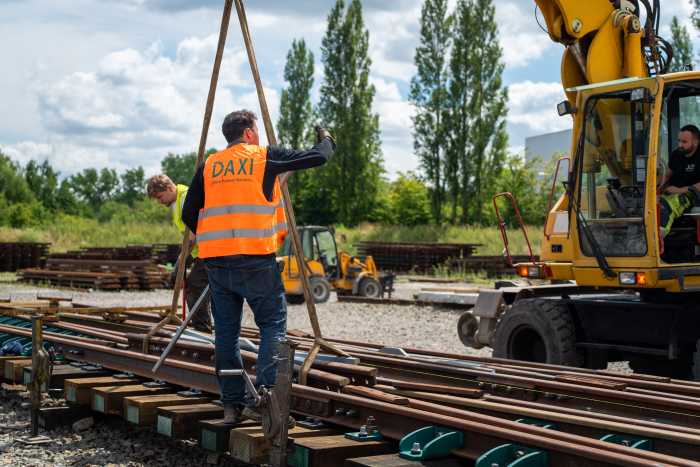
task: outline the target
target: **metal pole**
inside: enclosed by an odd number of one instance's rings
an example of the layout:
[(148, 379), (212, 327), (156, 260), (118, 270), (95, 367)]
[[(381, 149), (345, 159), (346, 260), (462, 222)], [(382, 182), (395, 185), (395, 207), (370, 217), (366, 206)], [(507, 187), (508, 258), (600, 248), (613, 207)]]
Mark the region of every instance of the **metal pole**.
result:
[(173, 347), (177, 342), (187, 327), (192, 318), (209, 295), (210, 287), (208, 283), (191, 310), (190, 309), (184, 321), (179, 326), (168, 345), (162, 353), (158, 361), (152, 369), (152, 373), (156, 373), (171, 351)]
[[(315, 338), (315, 344), (316, 352), (310, 352), (300, 371), (300, 384), (306, 384), (306, 377), (312, 363), (320, 348), (324, 348), (333, 353), (343, 356), (348, 356), (348, 354), (323, 339), (310, 286), (303, 250), (297, 229), (294, 212), (285, 177), (281, 177), (280, 186), (284, 202), (284, 207), (298, 268), (300, 272), (305, 300), (310, 321)], [(276, 139), (263, 88), (245, 12), (243, 0), (235, 0), (236, 7), (253, 77), (255, 84), (264, 124), (269, 145), (276, 145)]]
[(287, 463), (288, 427), (288, 422), (290, 411), (290, 399), (292, 387), (294, 367), (294, 359), (296, 344), (293, 340), (284, 339), (278, 343), (277, 372), (275, 385), (272, 395), (276, 400), (276, 406), (278, 410), (270, 415), (277, 417), (276, 423), (279, 429), (272, 440), (272, 447), (270, 455), (270, 462), (273, 467), (286, 467)]
[(42, 388), (48, 377), (48, 357), (43, 347), (42, 320), (40, 315), (33, 315), (31, 319), (32, 321), (32, 378), (30, 386), (31, 414), (31, 433), (34, 438), (38, 435), (39, 423), (39, 413), (41, 405)]
[[(216, 92), (217, 83), (228, 31), (233, 0), (225, 0), (223, 13), (220, 28), (219, 37), (206, 105), (199, 145), (197, 161), (195, 166), (195, 170), (204, 162), (204, 158), (208, 133), (210, 124)], [(186, 260), (190, 253), (190, 230), (186, 227), (182, 243), (172, 301), (171, 308), (171, 315), (174, 316), (177, 311), (179, 294), (183, 285)]]

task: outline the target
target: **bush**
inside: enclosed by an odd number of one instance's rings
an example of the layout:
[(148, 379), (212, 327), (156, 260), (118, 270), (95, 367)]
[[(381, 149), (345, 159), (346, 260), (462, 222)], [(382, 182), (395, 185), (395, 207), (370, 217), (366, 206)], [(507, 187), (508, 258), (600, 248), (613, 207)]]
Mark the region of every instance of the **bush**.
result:
[(7, 205), (0, 212), (2, 219), (2, 224), (15, 228), (34, 227), (42, 224), (49, 214), (47, 210), (37, 201), (26, 203), (16, 203)]

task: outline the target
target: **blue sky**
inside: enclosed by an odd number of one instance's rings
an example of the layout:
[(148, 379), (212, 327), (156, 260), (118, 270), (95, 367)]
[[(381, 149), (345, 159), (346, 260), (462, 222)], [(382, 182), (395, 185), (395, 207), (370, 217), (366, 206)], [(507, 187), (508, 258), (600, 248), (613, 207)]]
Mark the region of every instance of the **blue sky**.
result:
[[(169, 152), (188, 152), (197, 148), (223, 0), (1, 0), (0, 5), (0, 54), (5, 65), (0, 76), (0, 149), (19, 162), (49, 159), (65, 176), (87, 167), (124, 169), (142, 164), (149, 175), (158, 171), (160, 160)], [(521, 150), (525, 137), (566, 128), (569, 122), (556, 116), (555, 105), (563, 99), (559, 78), (560, 45), (552, 43), (534, 20), (534, 0), (498, 0), (496, 4), (509, 98), (508, 132), (511, 149)], [(411, 107), (407, 100), (408, 84), (414, 73), (413, 55), (418, 39), (421, 0), (364, 0), (363, 4), (373, 63), (371, 77), (377, 91), (373, 109), (379, 115), (387, 176), (418, 167), (411, 140)], [(251, 0), (246, 2), (249, 22), (271, 112), (276, 122), (279, 96), (284, 84), (282, 73), (291, 39), (303, 37), (317, 58), (315, 101), (322, 76), (320, 45), (332, 0)], [(259, 109), (234, 12), (222, 69), (208, 146), (224, 146), (219, 128), (224, 115), (235, 108)], [(667, 25), (674, 14), (686, 20), (692, 9), (688, 0), (663, 0), (662, 24)], [(698, 51), (698, 32), (691, 30)], [(666, 25), (661, 34), (670, 37)]]

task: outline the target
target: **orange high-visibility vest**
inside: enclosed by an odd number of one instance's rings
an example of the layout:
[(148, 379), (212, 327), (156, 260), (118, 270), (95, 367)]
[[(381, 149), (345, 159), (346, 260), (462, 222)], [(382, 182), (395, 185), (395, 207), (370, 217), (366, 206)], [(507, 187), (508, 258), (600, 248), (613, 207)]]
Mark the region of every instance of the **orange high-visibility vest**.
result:
[(276, 179), (271, 202), (266, 199), (263, 192), (263, 180), (267, 159), (267, 148), (240, 143), (214, 154), (207, 159), (203, 171), (205, 200), (204, 207), (200, 210), (197, 225), (197, 243), (199, 247), (199, 258), (205, 258), (234, 255), (263, 255), (275, 253), (281, 245), (287, 232), (287, 227), (279, 183)]

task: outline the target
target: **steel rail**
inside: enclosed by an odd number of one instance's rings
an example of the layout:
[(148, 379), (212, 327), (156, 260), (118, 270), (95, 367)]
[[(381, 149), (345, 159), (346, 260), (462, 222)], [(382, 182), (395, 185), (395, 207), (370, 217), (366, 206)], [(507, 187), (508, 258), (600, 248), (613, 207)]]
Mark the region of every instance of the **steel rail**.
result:
[(500, 403), (421, 391), (404, 390), (383, 386), (374, 387), (392, 394), (458, 408), (465, 409), (486, 415), (513, 420), (525, 417), (555, 423), (558, 430), (583, 436), (593, 437), (599, 439), (606, 434), (615, 433), (621, 433), (638, 436), (653, 440), (654, 451), (666, 454), (688, 458), (700, 458), (700, 431), (696, 430), (694, 434), (678, 431), (675, 426), (661, 425), (653, 428), (640, 423), (640, 421), (630, 418), (615, 421), (598, 419), (588, 412), (577, 415), (559, 413), (545, 409), (536, 409), (516, 406), (509, 403)]
[[(317, 388), (295, 384), (293, 388), (292, 410), (314, 416), (350, 428), (357, 429), (365, 422), (363, 417), (350, 417), (335, 414), (339, 408), (354, 408), (358, 413), (366, 416), (373, 415), (379, 421), (381, 432), (389, 438), (399, 439), (408, 433), (427, 424), (436, 424), (466, 431), (469, 447), (461, 455), (474, 459), (487, 450), (502, 444), (515, 442), (549, 451), (552, 465), (600, 466), (610, 465), (651, 466), (662, 464), (666, 466), (700, 466), (699, 462), (634, 449), (579, 436), (560, 433), (463, 411), (459, 411), (460, 417), (464, 414), (480, 418), (480, 423), (436, 413), (435, 406), (426, 411), (427, 406), (417, 400), (417, 407), (403, 407)], [(157, 356), (144, 354), (71, 341), (67, 339), (51, 336), (47, 339), (59, 343), (66, 349), (68, 358), (94, 363), (120, 371), (128, 371), (141, 376), (150, 377), (152, 364), (157, 360)], [(173, 384), (196, 388), (213, 393), (218, 393), (218, 385), (213, 367), (167, 359), (155, 376)], [(457, 411), (451, 408), (444, 408), (454, 415)], [(389, 425), (381, 422), (387, 420), (394, 420)]]
[[(359, 428), (364, 419), (339, 415), (338, 408), (354, 408), (359, 413), (375, 416), (380, 422), (380, 428), (385, 436), (398, 439), (415, 428), (431, 423), (463, 430), (467, 433), (468, 447), (462, 454), (473, 459), (490, 448), (509, 442), (514, 442), (549, 450), (553, 465), (612, 465), (659, 465), (700, 466), (700, 463), (670, 456), (642, 451), (566, 433), (562, 433), (420, 401), (411, 400), (411, 407), (396, 406), (368, 399), (301, 385), (293, 385), (293, 394), (295, 398), (292, 406), (294, 411), (319, 416), (325, 420), (352, 428)], [(151, 367), (158, 357), (125, 350), (116, 349), (55, 335), (48, 335), (45, 340), (59, 344), (69, 359), (87, 361), (120, 371), (128, 371), (146, 377), (151, 376)], [(214, 367), (168, 359), (155, 376), (171, 383), (217, 393), (218, 387)], [(0, 325), (0, 332), (8, 331), (20, 335), (28, 335), (27, 329)], [(390, 425), (382, 425), (382, 420), (394, 420)]]

